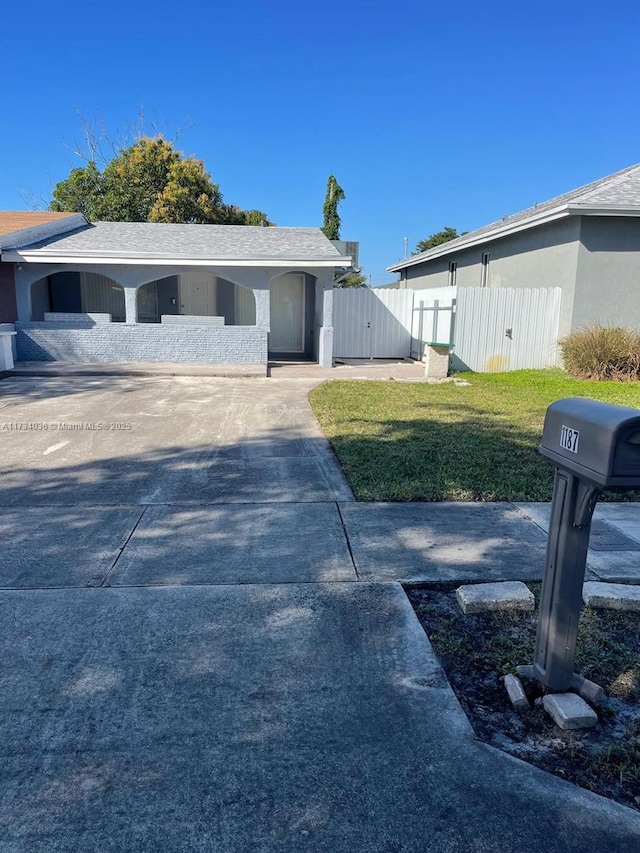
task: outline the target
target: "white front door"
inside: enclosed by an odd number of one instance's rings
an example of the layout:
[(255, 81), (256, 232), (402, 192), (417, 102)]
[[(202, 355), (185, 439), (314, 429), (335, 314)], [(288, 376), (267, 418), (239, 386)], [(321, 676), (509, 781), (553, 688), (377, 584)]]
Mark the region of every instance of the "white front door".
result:
[(276, 352), (299, 353), (304, 352), (304, 323), (305, 283), (303, 274), (286, 274), (275, 279), (271, 282), (270, 293), (270, 324), (269, 349)]
[(208, 274), (198, 273), (180, 274), (180, 290), (181, 314), (193, 316), (216, 316), (216, 290), (215, 277)]

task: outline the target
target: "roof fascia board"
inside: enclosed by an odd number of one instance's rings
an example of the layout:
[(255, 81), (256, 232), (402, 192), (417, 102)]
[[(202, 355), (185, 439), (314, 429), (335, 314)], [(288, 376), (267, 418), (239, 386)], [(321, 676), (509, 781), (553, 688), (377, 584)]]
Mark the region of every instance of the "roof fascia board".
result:
[(519, 222), (497, 226), (491, 231), (472, 237), (462, 243), (458, 243), (454, 246), (445, 243), (429, 251), (428, 255), (423, 255), (404, 260), (388, 267), (387, 271), (396, 272), (411, 266), (417, 265), (440, 257), (470, 248), (541, 225), (564, 218), (570, 215), (569, 205), (564, 205), (558, 208), (536, 215)]
[(626, 207), (611, 205), (570, 204), (568, 207), (570, 214), (592, 216), (610, 216), (633, 217), (640, 217), (640, 208)]
[(80, 229), (89, 224), (83, 214), (71, 214), (66, 218), (28, 227), (0, 236), (0, 244), (5, 250), (25, 247), (53, 237), (57, 237)]
[(17, 263), (76, 264), (135, 265), (164, 266), (201, 266), (224, 267), (289, 267), (296, 265), (330, 268), (351, 266), (351, 256), (338, 255), (332, 259), (307, 257), (301, 258), (253, 258), (249, 259), (227, 258), (183, 258), (169, 256), (165, 257), (157, 256), (151, 257), (119, 255), (115, 256), (47, 254), (40, 252), (21, 249), (14, 249), (3, 252), (3, 260)]

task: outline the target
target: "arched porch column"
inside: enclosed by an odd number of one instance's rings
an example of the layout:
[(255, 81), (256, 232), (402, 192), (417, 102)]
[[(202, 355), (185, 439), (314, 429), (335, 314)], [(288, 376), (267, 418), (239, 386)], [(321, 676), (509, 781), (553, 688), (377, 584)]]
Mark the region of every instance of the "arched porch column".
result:
[(138, 319), (137, 294), (137, 287), (129, 286), (124, 287), (125, 307), (125, 323), (128, 325), (132, 325), (137, 323)]
[(268, 289), (260, 290), (254, 289), (253, 292), (256, 304), (256, 326), (270, 332), (270, 293)]

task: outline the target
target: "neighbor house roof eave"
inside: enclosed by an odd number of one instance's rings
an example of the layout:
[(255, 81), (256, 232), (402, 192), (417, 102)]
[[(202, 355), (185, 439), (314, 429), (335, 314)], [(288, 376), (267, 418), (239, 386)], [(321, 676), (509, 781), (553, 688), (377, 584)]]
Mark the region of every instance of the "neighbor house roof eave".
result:
[(640, 217), (640, 207), (627, 207), (612, 205), (595, 205), (575, 203), (571, 203), (567, 206), (570, 214), (575, 215), (598, 216)]
[(640, 207), (625, 207), (613, 205), (594, 205), (575, 203), (569, 203), (537, 216), (533, 216), (524, 221), (501, 225), (497, 225), (494, 229), (477, 235), (469, 234), (469, 239), (459, 240), (444, 243), (428, 251), (399, 262), (386, 268), (391, 273), (469, 248), (536, 227), (573, 215), (600, 216), (640, 217)]
[(71, 213), (67, 215), (47, 222), (31, 225), (9, 232), (0, 235), (0, 244), (3, 254), (8, 254), (11, 250), (33, 244), (49, 238), (62, 236), (85, 227), (88, 223), (83, 214), (79, 213)]
[(570, 215), (568, 204), (563, 206), (530, 218), (523, 222), (509, 223), (498, 225), (490, 231), (475, 235), (470, 234), (468, 239), (458, 239), (440, 245), (428, 251), (401, 261), (387, 268), (388, 271), (393, 272), (428, 261), (491, 241), (566, 217)]

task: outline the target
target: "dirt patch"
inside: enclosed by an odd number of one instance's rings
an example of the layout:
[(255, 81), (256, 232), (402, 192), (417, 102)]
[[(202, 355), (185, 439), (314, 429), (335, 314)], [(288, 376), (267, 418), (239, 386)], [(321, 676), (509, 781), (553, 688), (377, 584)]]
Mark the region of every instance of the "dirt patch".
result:
[[(607, 693), (607, 700), (597, 709), (600, 724), (588, 731), (562, 732), (543, 710), (532, 703), (544, 693), (536, 681), (523, 684), (534, 708), (521, 715), (512, 708), (501, 679), (504, 674), (515, 672), (515, 666), (532, 662), (538, 614), (493, 614), (464, 615), (457, 604), (453, 590), (408, 589), (407, 593), (417, 615), (440, 658), (447, 676), (479, 739), (517, 757), (589, 790), (640, 810), (640, 614), (584, 608), (581, 618), (576, 663), (577, 672), (601, 685)], [(530, 585), (538, 603), (540, 585)]]

